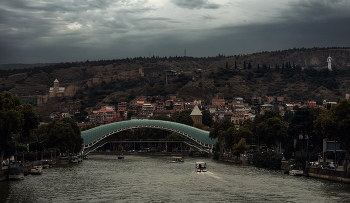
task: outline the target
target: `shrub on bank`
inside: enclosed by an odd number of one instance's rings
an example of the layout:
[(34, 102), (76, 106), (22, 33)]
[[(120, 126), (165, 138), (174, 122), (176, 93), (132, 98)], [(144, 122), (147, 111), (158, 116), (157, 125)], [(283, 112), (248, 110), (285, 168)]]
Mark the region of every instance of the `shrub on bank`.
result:
[(253, 162), (255, 166), (264, 168), (275, 169), (280, 169), (281, 167), (281, 160), (283, 156), (282, 154), (278, 154), (274, 152), (266, 152), (262, 153), (255, 153), (253, 158)]

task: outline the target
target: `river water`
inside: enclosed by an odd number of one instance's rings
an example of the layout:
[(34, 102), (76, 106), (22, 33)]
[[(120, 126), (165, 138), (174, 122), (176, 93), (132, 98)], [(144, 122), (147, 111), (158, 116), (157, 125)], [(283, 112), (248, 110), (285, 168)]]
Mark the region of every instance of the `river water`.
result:
[[(20, 181), (6, 181), (0, 182), (0, 202), (85, 202), (218, 202), (328, 202), (350, 202), (350, 185), (331, 181), (302, 177), (294, 177), (286, 175), (281, 171), (263, 169), (252, 166), (237, 165), (205, 158), (185, 157), (183, 163), (169, 163), (172, 157), (148, 156), (125, 156), (125, 159), (119, 159), (114, 155), (90, 155), (88, 160), (76, 164), (60, 165), (44, 170), (42, 175), (29, 175)], [(206, 161), (208, 172), (199, 173), (195, 172), (195, 161)]]

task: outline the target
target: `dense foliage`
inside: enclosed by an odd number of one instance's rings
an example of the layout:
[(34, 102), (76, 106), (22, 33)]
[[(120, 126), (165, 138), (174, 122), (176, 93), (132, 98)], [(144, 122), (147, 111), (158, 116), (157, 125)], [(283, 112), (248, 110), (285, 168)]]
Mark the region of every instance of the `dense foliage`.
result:
[(266, 152), (264, 153), (255, 153), (254, 155), (254, 159), (253, 161), (256, 166), (265, 168), (274, 169), (280, 169), (281, 167), (281, 160), (283, 156), (282, 154), (278, 154), (274, 152)]
[(254, 119), (252, 127), (252, 131), (254, 134), (255, 140), (258, 146), (259, 146), (261, 142), (265, 143), (268, 148), (270, 148), (278, 141), (280, 142), (284, 140), (287, 134), (286, 135), (287, 128), (287, 124), (281, 116), (280, 116), (278, 111), (271, 110), (267, 110), (264, 114), (258, 116)]
[(83, 140), (81, 136), (80, 128), (79, 128), (74, 120), (70, 118), (65, 118), (58, 121), (53, 121), (47, 124), (40, 126), (38, 132), (38, 136), (45, 149), (56, 148), (63, 152), (69, 151), (70, 152), (79, 152), (82, 146)]
[(7, 156), (11, 153), (13, 153), (17, 141), (26, 140), (29, 136), (32, 130), (37, 128), (39, 124), (39, 120), (38, 117), (33, 109), (32, 105), (27, 104), (21, 105), (20, 101), (17, 97), (13, 97), (10, 93), (0, 94), (0, 155), (1, 163), (5, 155)]

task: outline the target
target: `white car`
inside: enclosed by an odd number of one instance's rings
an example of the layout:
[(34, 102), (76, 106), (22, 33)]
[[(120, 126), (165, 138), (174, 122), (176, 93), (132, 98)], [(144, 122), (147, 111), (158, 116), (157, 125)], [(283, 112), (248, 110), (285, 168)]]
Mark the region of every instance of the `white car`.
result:
[(3, 160), (2, 163), (3, 166), (8, 166), (9, 164), (9, 160)]
[(335, 162), (330, 162), (328, 167), (331, 169), (336, 169), (338, 167), (337, 164), (333, 163)]

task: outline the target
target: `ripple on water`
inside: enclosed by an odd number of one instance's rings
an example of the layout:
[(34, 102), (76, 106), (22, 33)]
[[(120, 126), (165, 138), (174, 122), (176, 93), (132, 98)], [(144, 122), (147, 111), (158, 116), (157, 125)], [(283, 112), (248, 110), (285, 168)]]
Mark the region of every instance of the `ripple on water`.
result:
[[(311, 202), (340, 202), (350, 198), (350, 186), (345, 184), (309, 178), (284, 175), (281, 171), (261, 169), (249, 166), (236, 165), (203, 158), (185, 157), (185, 162), (181, 164), (169, 163), (170, 157), (125, 156), (125, 160), (118, 160), (116, 156), (106, 155), (91, 155), (88, 160), (78, 164), (60, 165), (53, 168), (45, 169), (43, 174), (39, 176), (26, 176), (23, 181), (0, 182), (1, 193), (5, 192), (7, 194), (0, 194), (0, 202), (57, 202), (200, 202)], [(194, 162), (203, 160), (208, 163), (208, 173), (194, 173)]]

